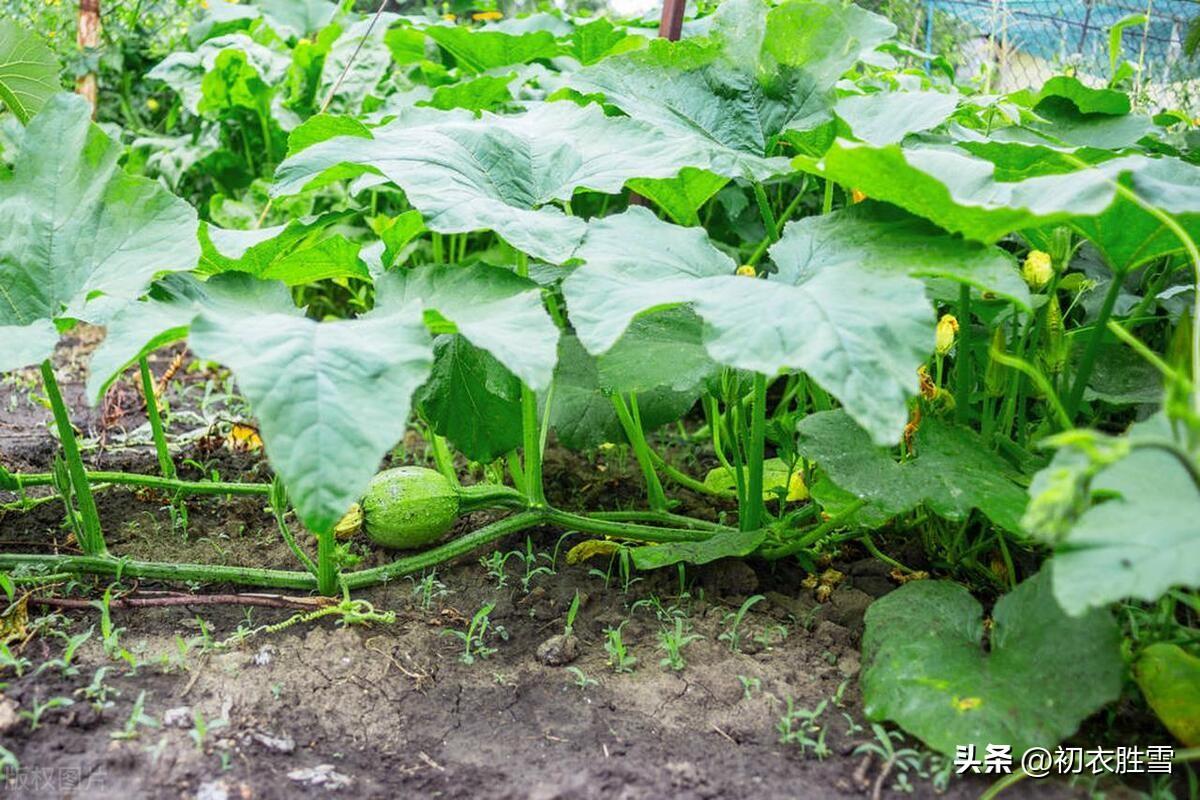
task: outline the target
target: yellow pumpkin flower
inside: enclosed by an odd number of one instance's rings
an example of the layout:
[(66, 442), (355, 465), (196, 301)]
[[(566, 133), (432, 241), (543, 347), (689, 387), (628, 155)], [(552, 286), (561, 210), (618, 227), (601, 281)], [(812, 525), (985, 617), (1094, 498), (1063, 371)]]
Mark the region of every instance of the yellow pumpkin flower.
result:
[(496, 21), (503, 18), (503, 13), (497, 10), (491, 10), (472, 14), (472, 20), (477, 21)]
[(1022, 268), (1022, 276), (1028, 285), (1035, 290), (1039, 290), (1048, 284), (1053, 274), (1052, 260), (1049, 254), (1040, 250), (1033, 250), (1027, 255)]
[(945, 313), (938, 322), (936, 329), (935, 344), (936, 352), (940, 357), (945, 355), (953, 348), (959, 328), (959, 324), (955, 316)]

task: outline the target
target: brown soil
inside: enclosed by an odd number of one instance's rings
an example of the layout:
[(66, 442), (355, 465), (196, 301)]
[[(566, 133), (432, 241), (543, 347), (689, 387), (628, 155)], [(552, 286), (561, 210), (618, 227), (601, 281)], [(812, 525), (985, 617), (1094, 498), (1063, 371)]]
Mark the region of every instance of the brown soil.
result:
[[(290, 611), (200, 606), (112, 611), (126, 660), (102, 646), (97, 612), (67, 611), (19, 650), (30, 662), (22, 677), (0, 668), (0, 742), (23, 766), (0, 782), (0, 795), (18, 797), (145, 798), (440, 797), (459, 798), (829, 798), (898, 797), (897, 768), (854, 751), (876, 737), (864, 719), (856, 683), (861, 616), (872, 599), (894, 588), (883, 565), (849, 549), (834, 566), (848, 575), (827, 603), (817, 603), (794, 567), (729, 562), (687, 571), (682, 583), (674, 570), (639, 575), (630, 587), (588, 571), (604, 562), (567, 566), (562, 546), (550, 574), (535, 575), (524, 588), (521, 560), (510, 558), (504, 587), (472, 557), (438, 571), (446, 591), (424, 608), (412, 579), (361, 593), (378, 610), (396, 611), (396, 623), (338, 628), (330, 619), (302, 623), (225, 648), (211, 647), (244, 626), (282, 622)], [(139, 558), (286, 567), (290, 558), (258, 499), (192, 501), (187, 535), (172, 529), (162, 496), (113, 489), (100, 495), (101, 513), (112, 549)], [(554, 451), (548, 469), (552, 499), (614, 508), (636, 503), (641, 491), (625, 465)], [(11, 382), (0, 390), (0, 462), (14, 468), (45, 468), (53, 451), (43, 409), (25, 401), (24, 388)], [(69, 547), (55, 503), (0, 519), (0, 549), (27, 551)], [(563, 630), (567, 608), (577, 591), (582, 601), (575, 628), (578, 673), (539, 661), (538, 648)], [(698, 638), (683, 650), (687, 667), (677, 672), (661, 666), (658, 635), (675, 606)], [(458, 631), (486, 604), (493, 602), (490, 656), (464, 664)], [(795, 710), (824, 707), (808, 737), (822, 740), (828, 753), (780, 740), (779, 725), (790, 703)], [(155, 462), (145, 447), (92, 450), (95, 463), (151, 471)], [(225, 478), (264, 474), (255, 456), (203, 453)], [(617, 673), (608, 665), (604, 631), (621, 626), (623, 640), (637, 662), (632, 672)], [(75, 656), (74, 675), (51, 663), (63, 653), (65, 639), (45, 631), (78, 632), (96, 630)], [(736, 652), (724, 639), (731, 613), (753, 593), (765, 596), (743, 620)], [(1008, 792), (1011, 797), (1072, 797), (1065, 785), (1026, 783)], [(535, 552), (554, 555), (560, 532), (542, 529), (531, 536)], [(19, 715), (58, 697), (76, 702), (44, 712), (37, 727)], [(955, 779), (945, 796), (976, 797), (986, 783)], [(102, 437), (100, 411), (76, 417), (87, 436)], [(935, 795), (930, 778), (908, 774), (915, 798)], [(101, 668), (107, 697), (90, 701), (84, 692)], [(121, 424), (130, 431), (140, 425), (136, 403), (129, 403)], [(58, 590), (96, 598), (96, 583)], [(52, 611), (30, 605), (30, 627)], [(524, 549), (524, 536), (499, 543), (503, 550)], [(360, 543), (365, 565), (384, 558)], [(146, 720), (128, 725), (140, 697)], [(684, 498), (689, 511), (701, 513), (699, 498)], [(78, 384), (67, 381), (68, 398), (80, 398)]]

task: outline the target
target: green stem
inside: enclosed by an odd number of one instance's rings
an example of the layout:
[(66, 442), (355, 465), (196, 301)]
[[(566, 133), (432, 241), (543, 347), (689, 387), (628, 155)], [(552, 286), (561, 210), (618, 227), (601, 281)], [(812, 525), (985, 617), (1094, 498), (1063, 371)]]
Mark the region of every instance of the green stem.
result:
[(1107, 324), (1111, 316), (1121, 289), (1121, 279), (1115, 272), (1083, 354), (1077, 368), (1064, 407), (1069, 418), (1073, 422), (1078, 412), (1087, 385), (1094, 368), (1102, 344), (1107, 332)]
[(959, 327), (957, 349), (957, 361), (955, 365), (956, 383), (956, 419), (960, 424), (964, 424), (969, 420), (970, 402), (970, 394), (972, 386), (971, 331), (971, 287), (965, 283), (960, 286), (958, 317)]
[(285, 509), (276, 508), (272, 505), (272, 511), (282, 538), (292, 552), (303, 565), (308, 572), (315, 576), (319, 573), (317, 566), (312, 560), (299, 546), (286, 522), (284, 515)]
[(123, 559), (105, 555), (64, 556), (56, 555), (31, 555), (0, 553), (0, 570), (12, 570), (22, 567), (48, 567), (56, 571), (137, 578), (178, 582), (222, 582), (271, 588), (316, 589), (318, 584), (313, 576), (303, 572), (214, 565), (186, 564), (173, 564)]
[(834, 182), (826, 178), (823, 192), (822, 211), (822, 215), (827, 215), (832, 212)]
[[(795, 196), (776, 221), (777, 226), (782, 225), (791, 218), (805, 195), (805, 184), (808, 176), (804, 176), (804, 181)], [(768, 234), (759, 244), (746, 262), (747, 265), (754, 266), (759, 262), (769, 247), (775, 240)]]
[[(522, 423), (525, 490), (531, 506), (537, 507), (546, 506), (543, 482), (541, 440), (539, 425), (536, 393), (522, 381), (521, 389)], [(518, 250), (516, 254), (516, 273), (522, 277), (528, 277), (528, 256), (523, 252)]]
[[(95, 483), (105, 483), (135, 486), (185, 494), (226, 495), (266, 495), (270, 493), (270, 484), (190, 481), (131, 473), (100, 471), (87, 471), (85, 474), (88, 481)], [(13, 473), (13, 476), (23, 487), (53, 485), (53, 477), (51, 473)]]
[(72, 489), (83, 521), (82, 538), (78, 544), (87, 556), (104, 555), (107, 550), (100, 524), (98, 513), (67, 409), (61, 395), (50, 360), (41, 363), (41, 373), (65, 456)]
[(464, 514), (479, 510), (493, 508), (509, 508), (524, 509), (528, 507), (528, 501), (524, 493), (505, 485), (484, 483), (467, 486), (457, 486), (456, 491), (460, 500), (459, 513)]
[(753, 380), (753, 398), (750, 436), (747, 455), (748, 483), (746, 494), (746, 505), (739, 517), (741, 529), (745, 531), (760, 529), (764, 513), (763, 490), (763, 465), (765, 450), (765, 433), (766, 375), (755, 372)]
[(760, 552), (761, 556), (767, 560), (777, 560), (800, 552), (814, 545), (830, 532), (840, 526), (867, 503), (864, 499), (858, 498), (841, 512), (800, 537), (778, 547)]
[[(636, 459), (643, 474), (646, 485), (648, 504), (653, 511), (665, 511), (667, 507), (666, 497), (657, 473), (641, 426), (632, 416), (620, 394), (612, 393), (610, 399), (619, 421), (633, 449)], [(630, 402), (635, 402), (632, 394)]]
[(692, 530), (698, 530), (716, 532), (726, 532), (734, 530), (730, 527), (673, 513), (636, 510), (624, 511), (588, 512), (583, 515), (596, 520), (613, 521), (655, 523), (662, 525), (672, 525)]
[(155, 384), (149, 368), (147, 359), (143, 356), (139, 361), (139, 365), (143, 391), (145, 399), (148, 419), (150, 426), (162, 477), (173, 481), (176, 477), (175, 467), (170, 455), (157, 401)]
[(757, 181), (753, 183), (753, 189), (759, 210), (767, 235), (771, 242), (776, 242), (779, 238), (778, 226), (774, 215), (771, 209), (769, 201), (764, 188), (761, 183)]
[(662, 543), (692, 541), (702, 541), (711, 537), (711, 532), (672, 528), (655, 527), (623, 522), (600, 519), (549, 508), (544, 509), (546, 522), (584, 532), (648, 542)]
[(319, 593), (326, 596), (336, 596), (339, 592), (339, 578), (338, 569), (335, 557), (336, 549), (335, 537), (332, 526), (317, 534), (318, 542), (317, 575)]
[(452, 486), (459, 486), (459, 479), (453, 461), (453, 457), (446, 442), (445, 438), (435, 433), (431, 426), (429, 430), (431, 447), (436, 467), (445, 476)]
[(662, 471), (665, 476), (682, 487), (698, 493), (721, 498), (730, 498), (735, 496), (714, 489), (702, 482), (693, 478), (672, 465), (655, 452), (651, 450), (650, 455), (657, 468)]

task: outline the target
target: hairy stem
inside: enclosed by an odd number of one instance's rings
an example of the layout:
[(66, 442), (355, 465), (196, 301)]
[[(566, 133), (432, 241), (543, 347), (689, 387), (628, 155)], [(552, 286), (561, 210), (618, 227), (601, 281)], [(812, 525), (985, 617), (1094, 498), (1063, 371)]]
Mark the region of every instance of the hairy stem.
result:
[(98, 513), (67, 409), (55, 378), (51, 361), (47, 359), (41, 363), (41, 373), (65, 457), (72, 487), (83, 523), (80, 545), (85, 554), (90, 556), (103, 555), (107, 550), (101, 527)]

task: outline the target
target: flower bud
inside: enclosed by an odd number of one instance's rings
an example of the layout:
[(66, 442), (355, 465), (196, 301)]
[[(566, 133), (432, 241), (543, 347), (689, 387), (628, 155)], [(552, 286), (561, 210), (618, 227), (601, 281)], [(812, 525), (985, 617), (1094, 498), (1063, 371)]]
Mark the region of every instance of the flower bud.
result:
[(758, 276), (754, 266), (746, 264), (738, 267), (736, 271), (736, 275), (752, 278)]
[(944, 356), (953, 348), (959, 328), (959, 324), (955, 316), (946, 313), (940, 319), (936, 328), (935, 345), (936, 353), (940, 356)]
[(157, 112), (160, 108), (160, 103), (156, 98), (150, 97), (145, 101), (145, 105), (147, 109), (151, 112)]
[(851, 188), (851, 200), (852, 204), (860, 203), (869, 198), (864, 192), (856, 188)]
[(1022, 277), (1032, 289), (1039, 290), (1048, 284), (1053, 274), (1052, 260), (1049, 254), (1040, 250), (1031, 250), (1027, 256), (1022, 267)]

